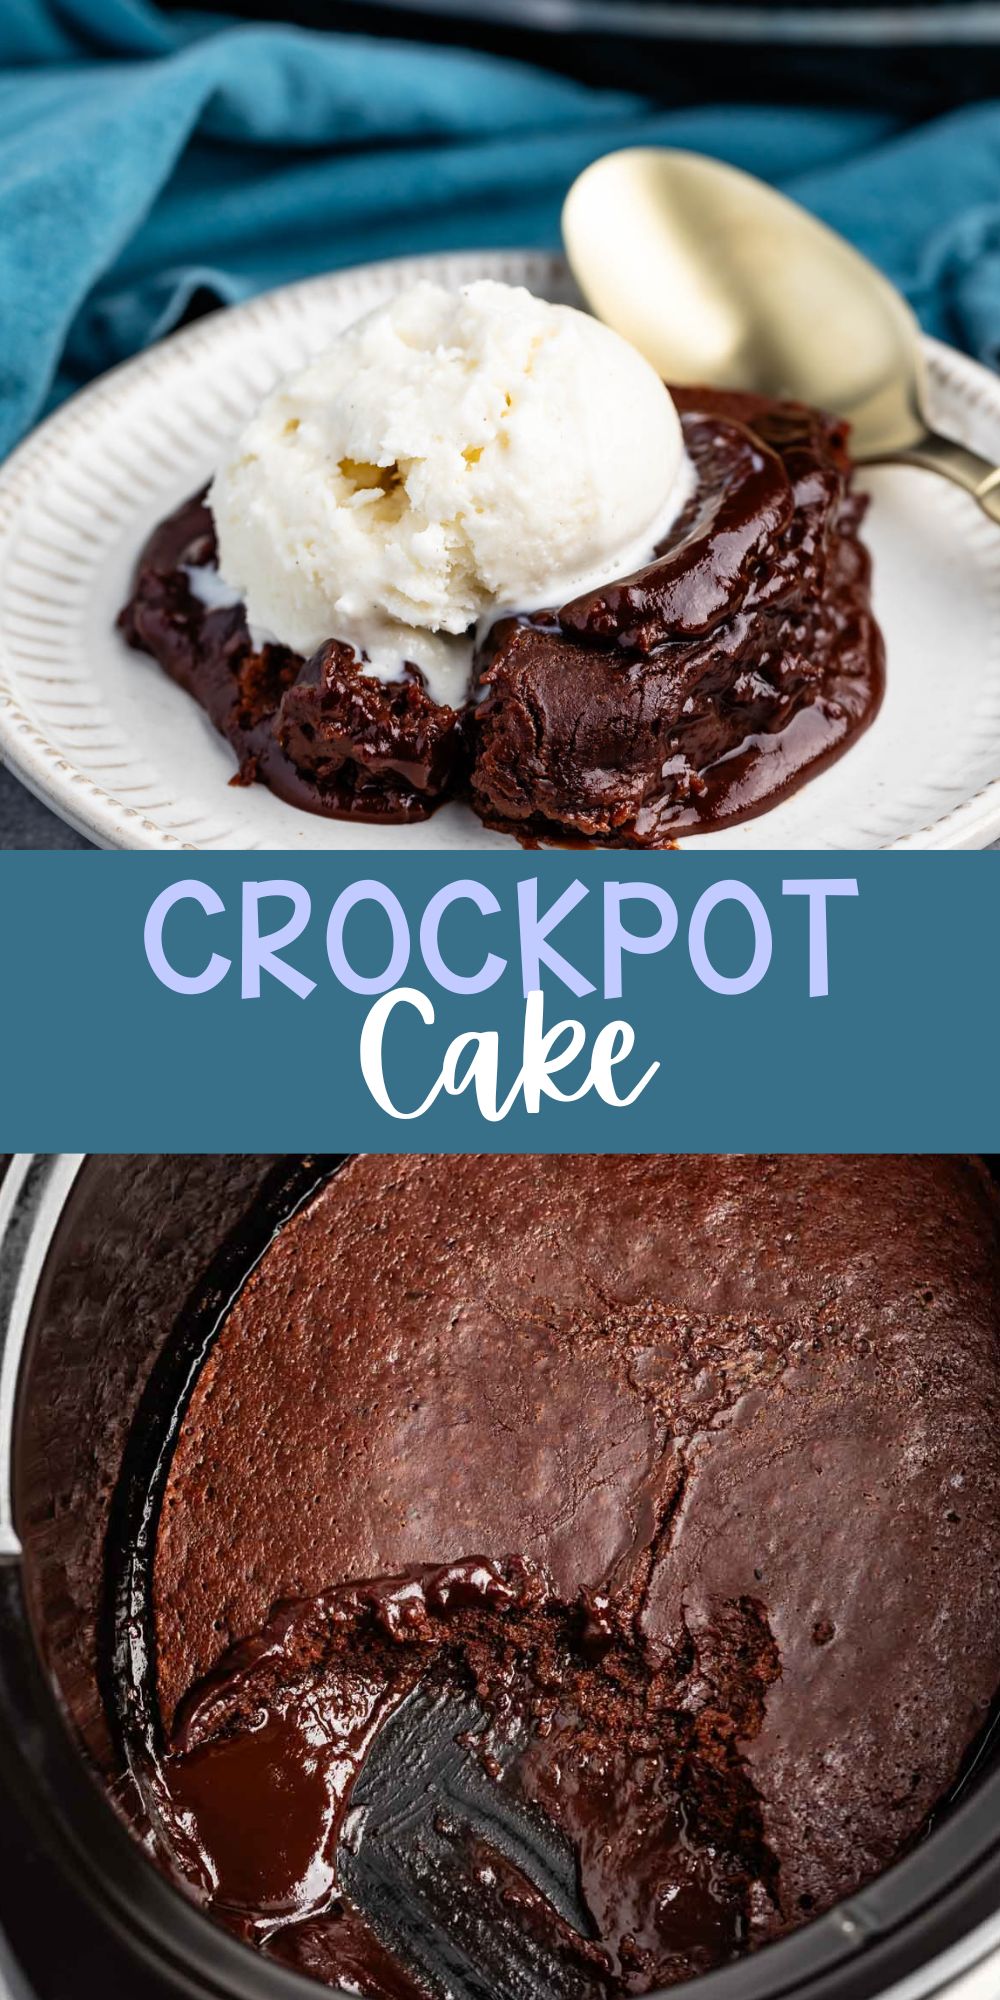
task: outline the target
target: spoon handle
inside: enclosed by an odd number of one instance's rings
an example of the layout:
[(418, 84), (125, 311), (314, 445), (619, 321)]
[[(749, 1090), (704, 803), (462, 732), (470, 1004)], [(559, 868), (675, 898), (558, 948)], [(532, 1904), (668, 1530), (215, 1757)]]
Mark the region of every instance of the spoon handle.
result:
[(892, 461), (910, 464), (938, 472), (959, 485), (973, 496), (990, 519), (1000, 526), (1000, 466), (976, 452), (937, 433), (928, 432), (912, 446), (892, 454)]

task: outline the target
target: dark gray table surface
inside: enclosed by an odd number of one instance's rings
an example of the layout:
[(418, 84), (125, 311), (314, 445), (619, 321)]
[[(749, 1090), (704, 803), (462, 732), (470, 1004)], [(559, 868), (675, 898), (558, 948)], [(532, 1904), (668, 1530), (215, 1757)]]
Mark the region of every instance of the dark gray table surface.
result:
[(68, 826), (46, 806), (34, 798), (9, 771), (0, 766), (0, 849), (87, 849), (92, 844)]

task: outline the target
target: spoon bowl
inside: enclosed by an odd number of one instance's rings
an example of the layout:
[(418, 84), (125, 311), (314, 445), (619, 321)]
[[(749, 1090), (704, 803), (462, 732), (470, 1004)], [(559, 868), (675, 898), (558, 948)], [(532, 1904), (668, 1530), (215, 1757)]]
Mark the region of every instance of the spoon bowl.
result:
[(852, 426), (852, 453), (861, 462), (904, 460), (943, 472), (971, 491), (994, 519), (1000, 520), (1000, 471), (981, 456), (935, 433), (928, 419), (919, 326), (908, 305), (883, 274), (841, 237), (792, 201), (746, 173), (700, 155), (660, 148), (637, 148), (605, 156), (584, 171), (570, 190), (562, 213), (565, 248), (574, 277), (592, 310), (640, 349), (666, 380), (794, 398), (844, 417)]

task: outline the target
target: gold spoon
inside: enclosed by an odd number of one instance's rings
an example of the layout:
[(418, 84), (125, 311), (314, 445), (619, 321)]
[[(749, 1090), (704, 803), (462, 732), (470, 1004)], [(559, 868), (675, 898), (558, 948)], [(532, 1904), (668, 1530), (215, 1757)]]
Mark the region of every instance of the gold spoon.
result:
[(989, 517), (1000, 524), (1000, 466), (935, 431), (926, 415), (926, 383), (919, 328), (907, 304), (885, 277), (841, 237), (759, 180), (711, 159), (679, 150), (636, 148), (608, 155), (587, 168), (570, 189), (561, 218), (568, 262), (585, 299), (595, 314), (631, 341), (669, 381), (790, 396), (850, 420), (853, 457), (862, 462), (903, 462), (939, 471), (973, 494)]

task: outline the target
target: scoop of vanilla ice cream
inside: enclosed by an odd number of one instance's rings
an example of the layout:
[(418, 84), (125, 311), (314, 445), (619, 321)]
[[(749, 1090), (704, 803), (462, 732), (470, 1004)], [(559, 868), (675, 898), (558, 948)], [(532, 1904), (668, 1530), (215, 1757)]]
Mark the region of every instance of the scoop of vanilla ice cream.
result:
[(691, 482), (675, 405), (654, 371), (630, 344), (584, 312), (544, 302), (523, 289), (483, 280), (454, 292), (423, 281), (395, 296), (343, 332), (326, 352), (273, 390), (244, 430), (210, 490), (222, 578), (244, 596), (250, 624), (308, 655), (330, 636), (356, 637), (369, 625), (385, 637), (386, 621), (437, 634), (456, 634), (501, 605), (529, 611), (645, 562), (684, 504)]

